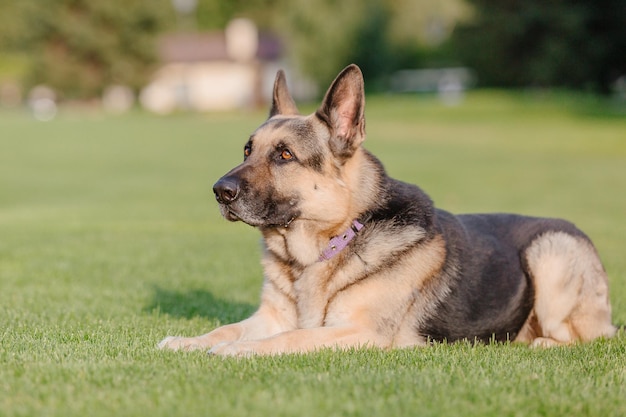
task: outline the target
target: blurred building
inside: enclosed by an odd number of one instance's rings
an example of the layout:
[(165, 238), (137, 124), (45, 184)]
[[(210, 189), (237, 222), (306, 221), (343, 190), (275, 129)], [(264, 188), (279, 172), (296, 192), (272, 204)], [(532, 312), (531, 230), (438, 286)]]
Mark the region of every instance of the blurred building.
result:
[[(174, 33), (163, 36), (158, 43), (158, 52), (161, 64), (148, 85), (142, 90), (140, 98), (142, 105), (149, 110), (163, 114), (178, 110), (207, 111), (254, 107), (264, 103), (271, 95), (271, 89), (276, 71), (283, 66), (283, 48), (279, 39), (273, 35), (260, 33), (251, 21), (244, 19), (236, 19), (231, 22), (224, 32), (198, 33)], [(293, 90), (300, 96), (315, 93), (309, 84), (292, 80), (292, 84), (299, 85)]]

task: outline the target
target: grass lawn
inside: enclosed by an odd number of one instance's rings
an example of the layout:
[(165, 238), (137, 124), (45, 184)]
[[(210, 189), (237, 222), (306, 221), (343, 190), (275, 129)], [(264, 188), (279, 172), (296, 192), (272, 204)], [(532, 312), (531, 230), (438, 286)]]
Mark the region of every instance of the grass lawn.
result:
[[(242, 147), (249, 134), (264, 118), (265, 112), (177, 116), (158, 118), (141, 113), (118, 117), (90, 114), (64, 114), (50, 123), (33, 123), (26, 114), (0, 112), (0, 416), (305, 416), (626, 416), (626, 335), (575, 347), (535, 350), (516, 345), (472, 345), (463, 343), (394, 351), (362, 350), (239, 360), (210, 357), (202, 353), (159, 352), (154, 345), (168, 334), (195, 335), (248, 316), (257, 306), (261, 280), (259, 232), (242, 224), (231, 224), (220, 218), (210, 187), (216, 179), (242, 159)], [(445, 108), (434, 99), (411, 96), (369, 98), (367, 147), (382, 159), (392, 176), (421, 185), (439, 206), (454, 212), (512, 211), (533, 215), (567, 217), (594, 238), (609, 274), (614, 322), (626, 325), (626, 117), (610, 106), (575, 97), (512, 95), (496, 92), (474, 92), (457, 108)]]

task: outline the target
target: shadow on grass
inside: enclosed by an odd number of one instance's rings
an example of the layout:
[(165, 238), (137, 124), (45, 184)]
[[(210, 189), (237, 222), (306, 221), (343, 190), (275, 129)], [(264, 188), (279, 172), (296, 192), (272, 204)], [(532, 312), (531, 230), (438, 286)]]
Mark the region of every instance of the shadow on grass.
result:
[(174, 317), (186, 318), (201, 317), (212, 320), (216, 320), (224, 324), (230, 323), (242, 320), (248, 317), (256, 310), (256, 306), (249, 304), (225, 300), (217, 298), (211, 293), (205, 290), (189, 290), (184, 292), (165, 289), (158, 286), (154, 288), (154, 298), (153, 302), (143, 309), (144, 311), (151, 312), (158, 311)]

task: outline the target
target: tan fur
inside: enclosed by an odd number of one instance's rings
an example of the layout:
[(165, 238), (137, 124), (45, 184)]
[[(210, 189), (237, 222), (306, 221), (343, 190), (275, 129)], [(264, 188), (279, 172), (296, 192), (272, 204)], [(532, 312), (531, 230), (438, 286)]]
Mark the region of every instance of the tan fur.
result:
[(571, 343), (575, 341), (589, 341), (599, 337), (612, 337), (616, 331), (611, 322), (611, 311), (608, 295), (608, 279), (595, 250), (587, 241), (561, 232), (547, 233), (536, 239), (526, 251), (526, 258), (531, 272), (535, 293), (535, 301), (532, 313), (516, 339), (533, 345), (546, 347)]

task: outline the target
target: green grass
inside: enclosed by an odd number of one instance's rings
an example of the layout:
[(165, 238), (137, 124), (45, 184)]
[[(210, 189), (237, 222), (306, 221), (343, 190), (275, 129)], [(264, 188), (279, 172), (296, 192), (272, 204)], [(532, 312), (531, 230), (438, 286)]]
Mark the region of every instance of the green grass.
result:
[[(155, 344), (167, 334), (195, 335), (249, 315), (257, 306), (261, 280), (259, 233), (251, 228), (221, 220), (210, 189), (213, 181), (241, 160), (242, 145), (266, 112), (245, 114), (181, 115), (161, 119), (140, 113), (121, 117), (67, 114), (50, 123), (36, 123), (21, 113), (0, 113), (0, 416), (201, 416), (375, 416), (621, 416), (626, 414), (626, 336), (623, 331), (616, 339), (567, 348), (532, 350), (522, 346), (454, 344), (394, 351), (364, 350), (239, 360), (214, 358), (201, 353), (176, 353), (156, 351)], [(410, 96), (369, 98), (367, 147), (379, 156), (393, 176), (422, 185), (439, 206), (455, 212), (506, 211), (570, 218), (595, 240), (609, 274), (615, 323), (626, 323), (626, 118), (608, 105), (570, 97), (541, 97), (477, 91), (458, 108), (444, 108), (435, 100)]]

